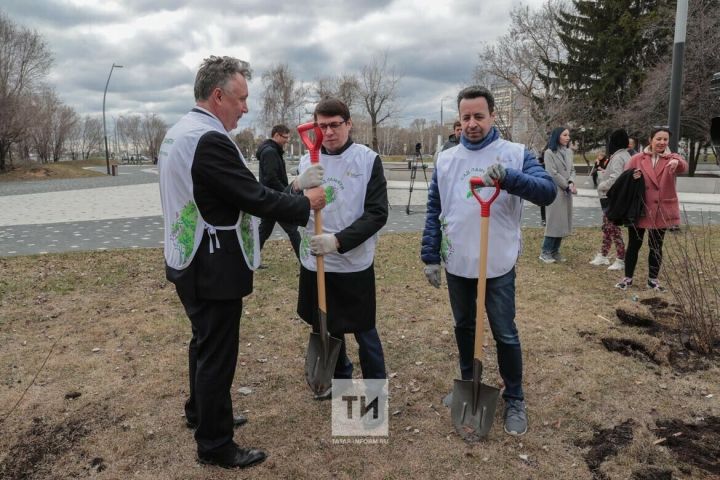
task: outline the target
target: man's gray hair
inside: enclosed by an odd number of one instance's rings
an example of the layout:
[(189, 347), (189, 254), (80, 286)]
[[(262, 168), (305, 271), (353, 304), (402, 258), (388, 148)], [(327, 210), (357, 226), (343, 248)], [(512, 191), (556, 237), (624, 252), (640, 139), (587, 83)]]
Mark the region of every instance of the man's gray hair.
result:
[(196, 101), (207, 100), (215, 88), (223, 88), (226, 84), (235, 74), (240, 73), (245, 79), (250, 80), (252, 75), (252, 71), (248, 62), (233, 57), (225, 56), (220, 57), (216, 56), (211, 56), (203, 60), (203, 61), (197, 73), (194, 86), (194, 95)]

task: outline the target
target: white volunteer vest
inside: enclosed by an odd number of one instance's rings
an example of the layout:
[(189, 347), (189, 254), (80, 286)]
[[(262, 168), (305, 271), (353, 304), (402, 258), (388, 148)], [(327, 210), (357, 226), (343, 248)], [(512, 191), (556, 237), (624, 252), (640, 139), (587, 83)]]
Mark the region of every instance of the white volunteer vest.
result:
[[(160, 149), (158, 164), (161, 200), (164, 220), (164, 254), (167, 265), (175, 269), (182, 270), (190, 264), (201, 242), (204, 230), (207, 229), (210, 236), (209, 248), (212, 254), (216, 248), (222, 248), (215, 230), (235, 230), (247, 265), (253, 271), (260, 265), (258, 219), (244, 212), (240, 212), (239, 218), (234, 225), (224, 226), (214, 226), (207, 223), (202, 217), (194, 198), (191, 170), (197, 145), (201, 137), (209, 131), (217, 131), (229, 137), (222, 124), (216, 117), (206, 110), (194, 107), (208, 114), (191, 111), (184, 116), (167, 132)], [(242, 153), (238, 150), (240, 160), (245, 163)]]
[[(351, 224), (363, 214), (367, 186), (370, 180), (376, 153), (363, 145), (353, 144), (340, 155), (329, 155), (321, 154), (319, 162), (324, 168), (324, 181), (322, 186), (326, 195), (326, 205), (322, 211), (323, 233), (337, 233)], [(372, 264), (377, 240), (377, 233), (357, 247), (343, 254), (335, 253), (324, 256), (325, 272), (358, 272), (366, 269)], [(314, 234), (314, 210), (305, 228), (299, 228), (301, 234), (300, 259), (304, 267), (312, 271), (317, 271), (316, 259), (310, 252), (309, 240)], [(302, 172), (310, 166), (310, 157), (306, 154), (300, 161), (298, 172)]]
[[(522, 170), (525, 146), (499, 139), (479, 151), (472, 151), (461, 145), (440, 153), (436, 164), (438, 188), (441, 202), (440, 220), (442, 233), (441, 256), (449, 273), (466, 278), (478, 278), (480, 239), (480, 204), (471, 193), (469, 181), (472, 176), (481, 176), (489, 166), (499, 163), (508, 168)], [(490, 211), (487, 279), (498, 277), (510, 271), (516, 263), (521, 247), (521, 233), (522, 199), (501, 190)], [(483, 198), (489, 198), (492, 193), (492, 188), (483, 188), (480, 193)]]

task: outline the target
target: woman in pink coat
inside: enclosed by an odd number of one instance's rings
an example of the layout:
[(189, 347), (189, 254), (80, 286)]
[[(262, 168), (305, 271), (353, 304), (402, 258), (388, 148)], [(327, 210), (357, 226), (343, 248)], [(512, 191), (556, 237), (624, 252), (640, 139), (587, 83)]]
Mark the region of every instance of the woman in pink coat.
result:
[(680, 221), (679, 203), (675, 184), (677, 174), (687, 172), (688, 164), (680, 155), (670, 152), (668, 145), (670, 134), (668, 127), (654, 127), (649, 138), (650, 144), (640, 153), (634, 155), (626, 165), (625, 170), (634, 169), (633, 179), (644, 178), (645, 192), (643, 196), (644, 212), (636, 224), (628, 227), (629, 239), (625, 259), (625, 276), (615, 287), (625, 290), (632, 285), (634, 272), (645, 231), (648, 230), (648, 239), (649, 253), (648, 257), (649, 269), (647, 288), (659, 291), (664, 291), (657, 280), (662, 261), (662, 247), (666, 228), (679, 225)]

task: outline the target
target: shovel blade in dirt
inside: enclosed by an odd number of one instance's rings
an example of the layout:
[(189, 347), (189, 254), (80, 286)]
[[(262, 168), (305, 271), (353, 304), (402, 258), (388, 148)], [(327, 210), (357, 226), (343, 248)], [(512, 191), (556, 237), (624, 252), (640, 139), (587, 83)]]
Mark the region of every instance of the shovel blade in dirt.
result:
[(342, 343), (340, 339), (331, 336), (326, 330), (323, 339), (323, 334), (312, 332), (309, 339), (306, 357), (305, 368), (306, 381), (315, 395), (322, 395), (329, 390), (331, 386), (336, 364), (338, 359)]
[(469, 442), (476, 442), (487, 436), (492, 426), (500, 392), (499, 389), (474, 380), (463, 380), (455, 379), (453, 389), (451, 408), (451, 417), (456, 431), (463, 439)]

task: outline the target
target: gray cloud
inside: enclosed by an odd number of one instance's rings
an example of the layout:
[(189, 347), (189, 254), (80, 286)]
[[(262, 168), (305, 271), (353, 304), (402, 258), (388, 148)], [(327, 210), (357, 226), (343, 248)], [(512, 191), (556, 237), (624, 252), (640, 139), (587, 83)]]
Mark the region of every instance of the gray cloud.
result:
[[(79, 6), (72, 0), (4, 0), (0, 10), (16, 23), (35, 30), (44, 37), (56, 60), (47, 83), (55, 87), (62, 100), (82, 114), (99, 114), (102, 109), (102, 95), (111, 65), (115, 63), (125, 67), (114, 71), (108, 90), (107, 115), (154, 112), (173, 123), (193, 105), (192, 86), (197, 66), (207, 55), (231, 55), (250, 61), (255, 74), (250, 85), (250, 113), (241, 121), (241, 128), (252, 125), (260, 108), (261, 75), (276, 63), (287, 63), (299, 81), (309, 83), (321, 76), (356, 73), (375, 56), (387, 52), (389, 65), (403, 75), (400, 103), (404, 110), (394, 120), (405, 125), (419, 116), (438, 121), (441, 98), (453, 95), (470, 81), (483, 42), (490, 42), (507, 31), (510, 4), (472, 0), (373, 0), (332, 2), (308, 0), (299, 3), (282, 0), (205, 0), (201, 3), (189, 0), (121, 0), (111, 4), (97, 3), (95, 7)], [(444, 115), (454, 115), (452, 101), (443, 100)], [(531, 6), (540, 4), (543, 0), (528, 0)]]

